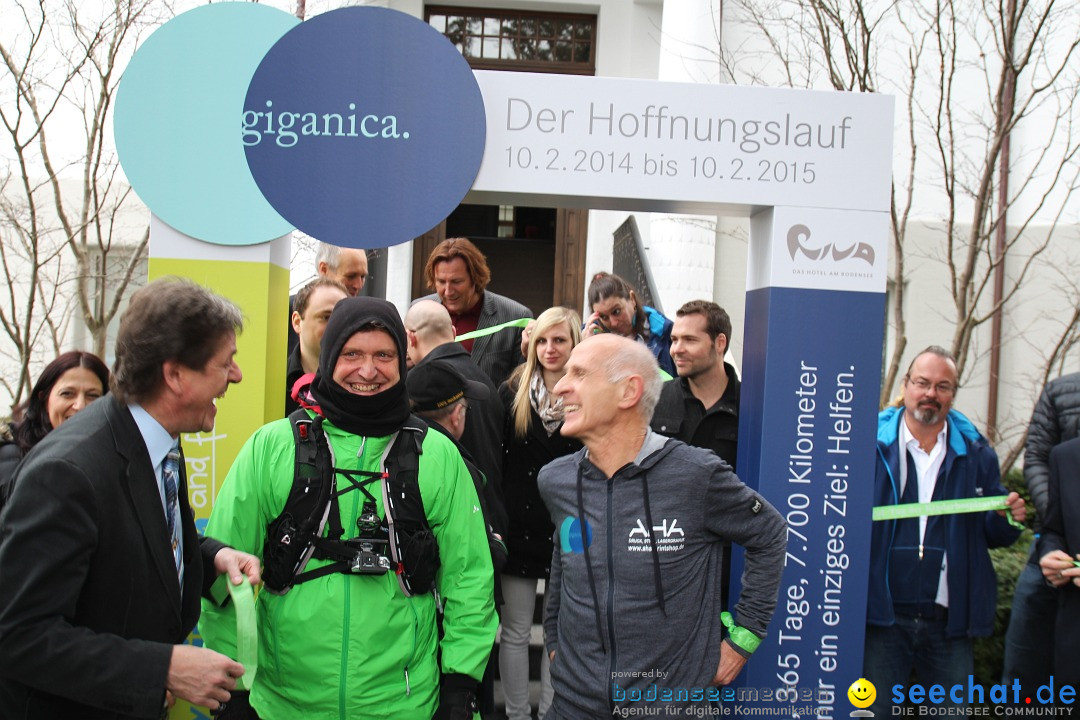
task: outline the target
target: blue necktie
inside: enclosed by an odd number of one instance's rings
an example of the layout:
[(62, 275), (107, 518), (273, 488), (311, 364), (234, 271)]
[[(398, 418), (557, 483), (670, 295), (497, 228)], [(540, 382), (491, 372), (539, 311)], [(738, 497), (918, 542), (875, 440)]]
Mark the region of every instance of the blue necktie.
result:
[(166, 517), (171, 539), (171, 546), (179, 582), (182, 588), (184, 571), (183, 562), (183, 553), (180, 534), (182, 530), (179, 519), (178, 496), (179, 462), (180, 457), (178, 447), (174, 446), (167, 455), (162, 466), (162, 473), (165, 493), (166, 507)]

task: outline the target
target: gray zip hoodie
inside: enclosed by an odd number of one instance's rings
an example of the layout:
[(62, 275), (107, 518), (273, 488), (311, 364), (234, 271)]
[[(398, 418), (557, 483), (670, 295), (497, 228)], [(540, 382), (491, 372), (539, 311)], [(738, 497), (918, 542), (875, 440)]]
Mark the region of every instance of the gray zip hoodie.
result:
[(786, 548), (786, 525), (777, 510), (738, 479), (728, 465), (711, 452), (649, 432), (636, 461), (621, 468), (609, 479), (589, 460), (585, 449), (547, 464), (538, 475), (539, 488), (557, 529), (544, 625), (547, 650), (557, 652), (550, 674), (554, 690), (553, 715), (562, 718), (607, 718), (619, 707), (704, 705), (719, 695), (710, 685), (719, 664), (722, 634), (720, 595), (722, 540), (729, 540), (746, 548), (741, 597), (735, 608), (735, 623), (763, 638), (776, 604)]

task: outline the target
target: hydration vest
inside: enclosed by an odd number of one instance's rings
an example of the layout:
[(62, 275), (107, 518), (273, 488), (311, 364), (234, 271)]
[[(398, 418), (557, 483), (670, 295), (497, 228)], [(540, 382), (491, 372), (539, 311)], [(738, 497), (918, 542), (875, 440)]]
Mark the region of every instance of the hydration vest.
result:
[[(295, 469), (292, 487), (281, 514), (268, 525), (263, 560), (263, 581), (268, 591), (284, 595), (293, 585), (334, 573), (355, 574), (384, 574), (393, 570), (406, 597), (432, 592), (440, 564), (438, 543), (428, 524), (418, 482), (419, 457), (428, 426), (413, 414), (393, 437), (381, 461), (382, 473), (335, 468), (332, 448), (322, 429), (323, 416), (310, 417), (302, 407), (289, 415), (295, 443)], [(359, 535), (345, 540), (337, 498), (348, 492), (361, 492), (365, 497), (357, 523)], [(313, 570), (304, 569), (312, 557), (331, 562)], [(381, 494), (385, 518), (378, 516), (375, 491)], [(345, 478), (347, 486), (339, 489), (337, 477)]]

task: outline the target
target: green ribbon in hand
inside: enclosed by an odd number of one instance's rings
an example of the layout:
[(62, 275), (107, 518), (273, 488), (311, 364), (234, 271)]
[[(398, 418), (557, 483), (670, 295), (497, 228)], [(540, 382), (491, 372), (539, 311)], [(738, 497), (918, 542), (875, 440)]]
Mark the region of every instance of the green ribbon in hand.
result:
[(903, 519), (939, 515), (1006, 510), (1005, 517), (1014, 528), (1023, 529), (1024, 525), (1014, 520), (1008, 509), (1005, 496), (982, 497), (936, 501), (925, 503), (909, 503), (874, 507), (872, 511), (872, 521)]
[(236, 660), (246, 669), (244, 675), (237, 679), (237, 690), (251, 690), (258, 667), (258, 640), (256, 624), (255, 593), (247, 577), (243, 576), (241, 583), (234, 585), (229, 579), (225, 578), (235, 610), (237, 622), (236, 650), (237, 654)]

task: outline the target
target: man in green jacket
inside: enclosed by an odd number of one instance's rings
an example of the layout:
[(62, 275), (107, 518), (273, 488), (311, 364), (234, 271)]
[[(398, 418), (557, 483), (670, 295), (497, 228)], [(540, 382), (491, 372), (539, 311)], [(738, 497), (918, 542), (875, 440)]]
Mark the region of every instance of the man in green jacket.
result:
[[(453, 443), (437, 432), (426, 432), (419, 457), (418, 482), (427, 524), (437, 541), (441, 566), (435, 578), (435, 592), (406, 594), (386, 545), (375, 542), (373, 554), (382, 561), (319, 575), (318, 570), (334, 562), (315, 555), (303, 569), (317, 576), (273, 593), (265, 588), (257, 598), (259, 653), (258, 670), (251, 693), (251, 706), (262, 720), (404, 718), (468, 718), (498, 625), (492, 597), (492, 569), (483, 516), (468, 472)], [(308, 415), (322, 419), (321, 429), (332, 451), (335, 485), (340, 495), (331, 509), (330, 529), (341, 527), (346, 542), (372, 533), (371, 512), (376, 512), (383, 533), (388, 526), (384, 492), (377, 474), (385, 471), (393, 442), (410, 417), (405, 381), (405, 331), (394, 306), (377, 298), (357, 297), (339, 301), (327, 323), (318, 372), (309, 390)], [(205, 534), (265, 558), (267, 527), (280, 516), (293, 485), (297, 445), (289, 419), (267, 423), (248, 440), (231, 469), (217, 499)], [(235, 619), (228, 604), (223, 609), (206, 600), (200, 627), (207, 645), (227, 654), (235, 654)], [(437, 625), (437, 601), (443, 605), (442, 638)]]

